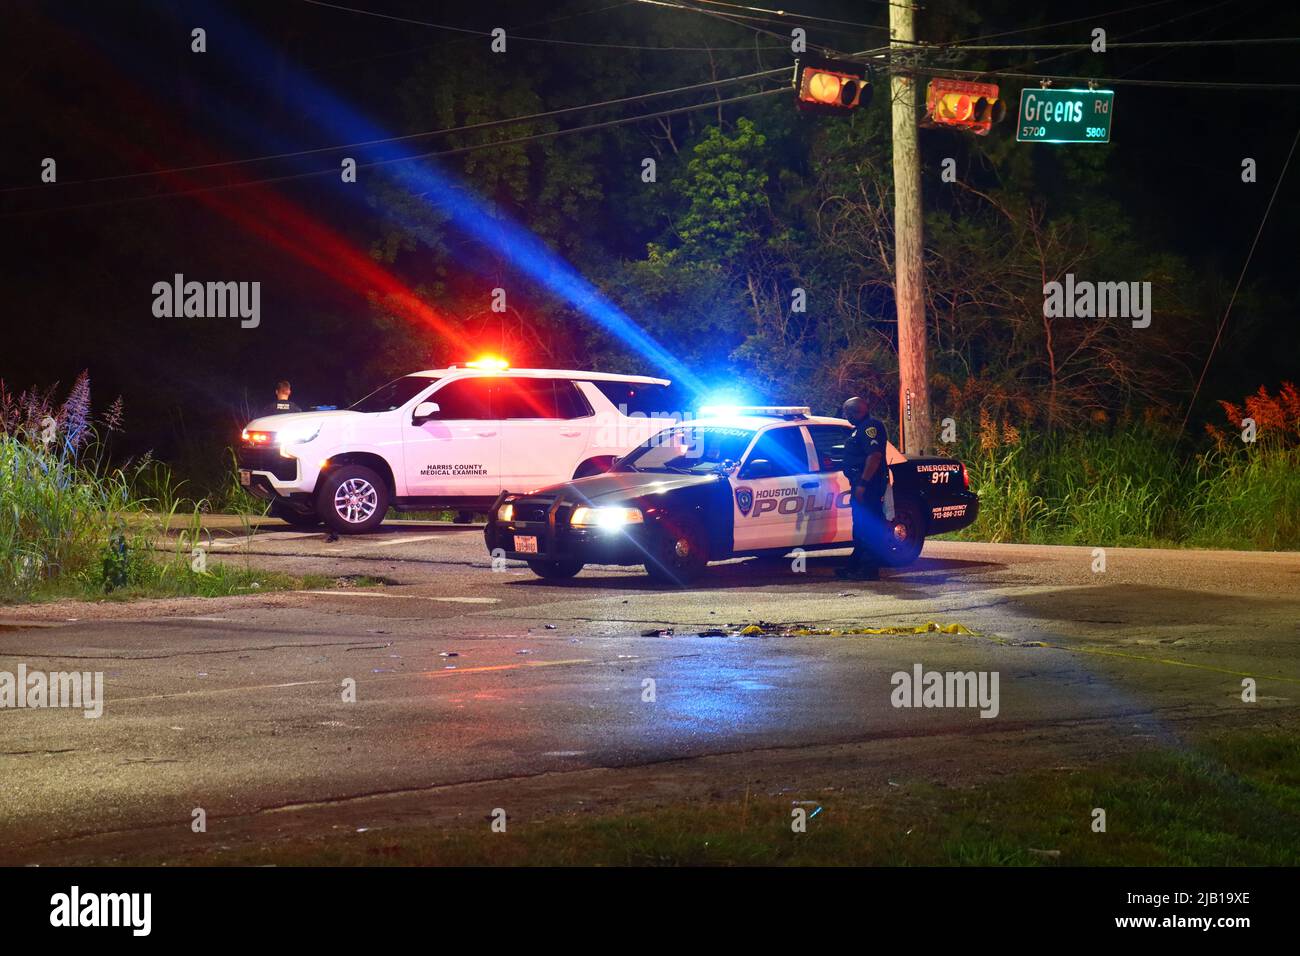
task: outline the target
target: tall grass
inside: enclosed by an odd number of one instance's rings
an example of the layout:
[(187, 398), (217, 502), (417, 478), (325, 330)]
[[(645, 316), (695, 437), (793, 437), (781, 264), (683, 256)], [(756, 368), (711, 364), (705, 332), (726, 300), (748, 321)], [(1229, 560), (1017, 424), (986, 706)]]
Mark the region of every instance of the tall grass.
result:
[(1133, 427), (1106, 433), (1043, 435), (1019, 434), (1015, 444), (970, 443), (961, 452), (982, 505), (978, 521), (957, 536), (977, 540), (1105, 546), (1149, 546), (1174, 545), (1276, 550), (1300, 548), (1300, 448), (1277, 442), (1225, 445), (1200, 453), (1180, 450), (1172, 435), (1155, 428)]
[[(240, 587), (242, 573), (222, 566), (196, 568), (191, 550), (203, 546), (202, 516), (213, 508), (207, 498), (190, 499), (167, 465), (149, 457), (114, 466), (106, 438), (119, 428), (122, 416), (119, 401), (98, 421), (91, 418), (89, 379), (83, 372), (61, 405), (53, 401), (53, 389), (12, 394), (0, 383), (0, 601), (24, 600), (41, 594), (86, 596), (109, 593), (219, 593)], [(223, 497), (226, 507), (245, 517), (246, 531), (253, 515), (265, 511), (234, 483), (233, 473)]]

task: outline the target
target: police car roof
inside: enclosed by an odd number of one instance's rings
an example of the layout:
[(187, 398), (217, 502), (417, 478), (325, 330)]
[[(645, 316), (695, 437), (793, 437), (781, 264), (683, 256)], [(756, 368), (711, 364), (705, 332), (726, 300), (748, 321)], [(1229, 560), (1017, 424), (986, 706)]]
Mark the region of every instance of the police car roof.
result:
[(512, 368), (497, 369), (488, 367), (483, 368), (453, 365), (443, 369), (426, 370), (410, 373), (412, 375), (433, 378), (464, 377), (538, 377), (568, 379), (582, 381), (608, 381), (638, 384), (653, 384), (667, 386), (671, 384), (670, 380), (643, 376), (575, 370)]

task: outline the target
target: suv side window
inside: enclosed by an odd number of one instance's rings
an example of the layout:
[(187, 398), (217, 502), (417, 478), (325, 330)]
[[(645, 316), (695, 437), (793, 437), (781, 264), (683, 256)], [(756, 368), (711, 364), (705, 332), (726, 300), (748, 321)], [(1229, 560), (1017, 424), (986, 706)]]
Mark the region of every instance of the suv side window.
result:
[(494, 416), (499, 420), (564, 420), (586, 417), (594, 413), (573, 382), (566, 380), (518, 377), (507, 377), (497, 380), (493, 403)]
[(819, 470), (823, 472), (842, 471), (845, 455), (845, 444), (851, 433), (851, 428), (838, 425), (809, 425), (808, 429), (814, 445)]
[(517, 419), (553, 419), (557, 417), (553, 382), (548, 379), (505, 377), (497, 380), (494, 401), (495, 417), (500, 420)]
[(622, 415), (670, 418), (677, 421), (682, 420), (682, 410), (690, 406), (671, 387), (659, 384), (594, 380), (589, 383), (599, 390)]
[(594, 411), (574, 380), (554, 380), (557, 416), (563, 419), (575, 419), (588, 417), (593, 415)]
[(795, 475), (808, 473), (809, 469), (807, 452), (802, 427), (796, 426), (786, 426), (772, 429), (762, 435), (746, 461), (751, 461), (761, 458), (770, 460), (776, 469), (772, 477)]
[(428, 396), (428, 400), (435, 402), (439, 405), (439, 411), (435, 417), (439, 420), (489, 420), (493, 418), (490, 396), (493, 380), (484, 378), (470, 378), (451, 381)]

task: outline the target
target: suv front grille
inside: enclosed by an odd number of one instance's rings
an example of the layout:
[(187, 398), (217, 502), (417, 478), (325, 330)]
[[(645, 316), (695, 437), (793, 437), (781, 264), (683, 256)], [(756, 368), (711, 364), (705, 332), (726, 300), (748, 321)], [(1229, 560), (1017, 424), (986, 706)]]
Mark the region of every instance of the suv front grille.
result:
[(297, 475), (297, 459), (283, 457), (276, 448), (240, 448), (237, 453), (238, 466), (244, 470), (269, 472), (280, 481), (293, 480)]

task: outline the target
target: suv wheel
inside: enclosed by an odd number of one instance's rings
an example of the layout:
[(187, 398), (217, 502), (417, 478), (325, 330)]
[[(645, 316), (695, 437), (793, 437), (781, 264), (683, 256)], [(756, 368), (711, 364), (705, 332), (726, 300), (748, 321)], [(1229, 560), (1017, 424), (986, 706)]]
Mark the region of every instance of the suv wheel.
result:
[(652, 559), (645, 564), (647, 574), (657, 582), (674, 585), (684, 585), (700, 578), (708, 564), (707, 544), (700, 530), (696, 527), (685, 526), (678, 528), (663, 528), (652, 552)]
[(344, 465), (328, 473), (317, 493), (317, 512), (326, 525), (338, 533), (347, 534), (369, 533), (379, 527), (385, 517), (389, 504), (389, 493), (385, 481), (371, 469), (358, 465)]
[(321, 526), (322, 520), (316, 512), (309, 510), (302, 510), (292, 505), (278, 501), (272, 504), (270, 511), (271, 516), (279, 519), (296, 528), (305, 529), (315, 528)]
[(579, 561), (564, 561), (530, 560), (526, 562), (532, 572), (543, 579), (554, 580), (568, 579), (577, 575), (584, 568), (584, 563)]

